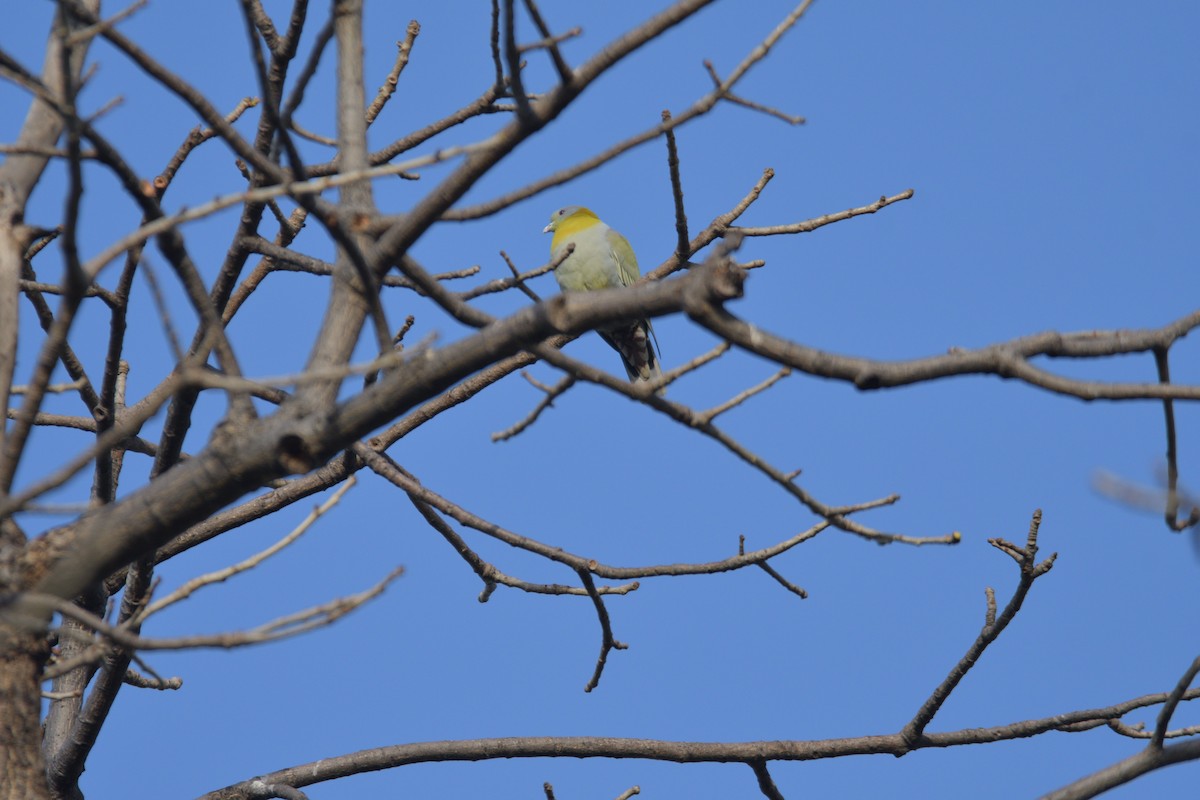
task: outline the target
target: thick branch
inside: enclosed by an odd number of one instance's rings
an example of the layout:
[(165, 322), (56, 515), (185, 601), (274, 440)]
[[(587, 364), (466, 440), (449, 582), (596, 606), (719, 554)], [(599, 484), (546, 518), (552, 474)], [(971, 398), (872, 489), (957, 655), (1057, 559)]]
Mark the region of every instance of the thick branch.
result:
[(776, 362), (816, 376), (849, 382), (865, 391), (914, 384), (957, 375), (986, 374), (1018, 380), (1049, 391), (1088, 400), (1166, 399), (1200, 400), (1200, 386), (1183, 386), (1161, 383), (1112, 383), (1074, 380), (1050, 373), (1032, 365), (1029, 360), (1037, 355), (1058, 358), (1091, 358), (1150, 351), (1168, 346), (1200, 325), (1200, 312), (1193, 313), (1159, 329), (1036, 334), (974, 350), (954, 350), (946, 355), (894, 362), (887, 362), (828, 353), (775, 336), (720, 309), (701, 305), (688, 311), (694, 320), (731, 343)]
[[(951, 747), (1030, 737), (1089, 721), (1113, 719), (1138, 708), (1163, 702), (1166, 696), (1161, 694), (1139, 697), (1107, 708), (1069, 712), (1055, 716), (987, 728), (971, 728), (945, 733), (926, 734), (911, 747), (897, 734), (816, 740), (779, 740), (740, 742), (707, 742), (598, 737), (519, 737), (414, 743), (369, 749), (337, 757), (327, 758), (261, 776), (256, 780), (281, 782), (295, 786), (305, 786), (368, 772), (420, 763), (473, 762), (504, 758), (630, 758), (682, 763), (744, 763), (779, 761), (804, 761), (867, 754), (888, 754), (900, 757), (915, 749)], [(254, 797), (251, 780), (204, 795), (198, 800), (249, 800)], [(1170, 763), (1200, 757), (1200, 740), (1169, 746), (1162, 751)], [(1191, 691), (1187, 699), (1200, 698), (1200, 691)]]
[(486, 366), (557, 333), (577, 333), (613, 321), (642, 315), (657, 316), (681, 308), (687, 292), (698, 292), (714, 298), (728, 298), (741, 288), (723, 268), (700, 268), (674, 280), (581, 295), (559, 295), (485, 327), (477, 333), (432, 352), (410, 352), (402, 364), (364, 392), (321, 415), (307, 415), (288, 405), (272, 417), (247, 423), (236, 434), (216, 435), (206, 451), (166, 472), (148, 486), (65, 527), (44, 536), (27, 553), (25, 568), (29, 579), (39, 582), (38, 591), (68, 598), (167, 541), (245, 493), (284, 473), (309, 471), (376, 428)]

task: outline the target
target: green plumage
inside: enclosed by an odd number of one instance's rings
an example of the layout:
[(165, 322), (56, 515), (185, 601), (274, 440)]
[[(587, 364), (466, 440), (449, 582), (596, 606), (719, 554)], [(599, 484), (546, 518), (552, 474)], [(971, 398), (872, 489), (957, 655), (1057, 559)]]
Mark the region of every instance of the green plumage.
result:
[[(632, 247), (622, 235), (605, 224), (591, 210), (578, 206), (569, 206), (552, 213), (550, 223), (543, 231), (555, 233), (551, 242), (551, 256), (557, 258), (568, 245), (575, 244), (575, 249), (555, 270), (556, 279), (563, 291), (589, 291), (630, 286), (639, 279), (640, 273)], [(631, 381), (650, 380), (661, 374), (650, 320), (643, 319), (630, 324), (617, 326), (598, 331), (604, 340), (619, 353)]]

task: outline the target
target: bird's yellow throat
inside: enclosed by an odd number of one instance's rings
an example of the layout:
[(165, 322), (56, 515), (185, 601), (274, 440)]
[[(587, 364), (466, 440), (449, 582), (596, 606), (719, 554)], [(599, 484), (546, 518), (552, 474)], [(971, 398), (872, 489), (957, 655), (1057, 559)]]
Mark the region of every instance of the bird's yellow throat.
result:
[(595, 214), (585, 210), (581, 210), (560, 221), (555, 231), (551, 243), (552, 250), (556, 250), (562, 245), (569, 241), (571, 237), (599, 223), (599, 219)]

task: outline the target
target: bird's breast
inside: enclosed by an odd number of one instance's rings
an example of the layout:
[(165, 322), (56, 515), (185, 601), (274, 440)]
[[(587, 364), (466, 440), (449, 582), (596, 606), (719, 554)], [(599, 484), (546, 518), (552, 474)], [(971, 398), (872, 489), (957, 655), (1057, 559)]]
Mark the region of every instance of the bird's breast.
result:
[(558, 231), (552, 241), (552, 253), (557, 259), (569, 244), (575, 244), (575, 249), (555, 270), (555, 276), (560, 287), (567, 291), (588, 291), (621, 286), (617, 263), (604, 237), (605, 225), (595, 225), (585, 230), (560, 236)]

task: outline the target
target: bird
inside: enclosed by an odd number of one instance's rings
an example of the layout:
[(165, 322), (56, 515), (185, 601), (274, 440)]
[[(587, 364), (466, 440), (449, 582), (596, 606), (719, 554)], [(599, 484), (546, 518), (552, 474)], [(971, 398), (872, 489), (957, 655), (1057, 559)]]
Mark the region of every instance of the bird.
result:
[[(554, 233), (550, 245), (552, 258), (558, 258), (569, 245), (574, 244), (574, 250), (554, 269), (556, 279), (563, 292), (588, 291), (629, 286), (638, 280), (640, 273), (634, 251), (626, 238), (603, 222), (591, 209), (580, 206), (565, 206), (553, 212), (543, 233)], [(631, 323), (624, 323), (596, 330), (605, 342), (619, 353), (630, 382), (651, 381), (661, 375), (656, 338), (649, 320), (644, 318)]]

